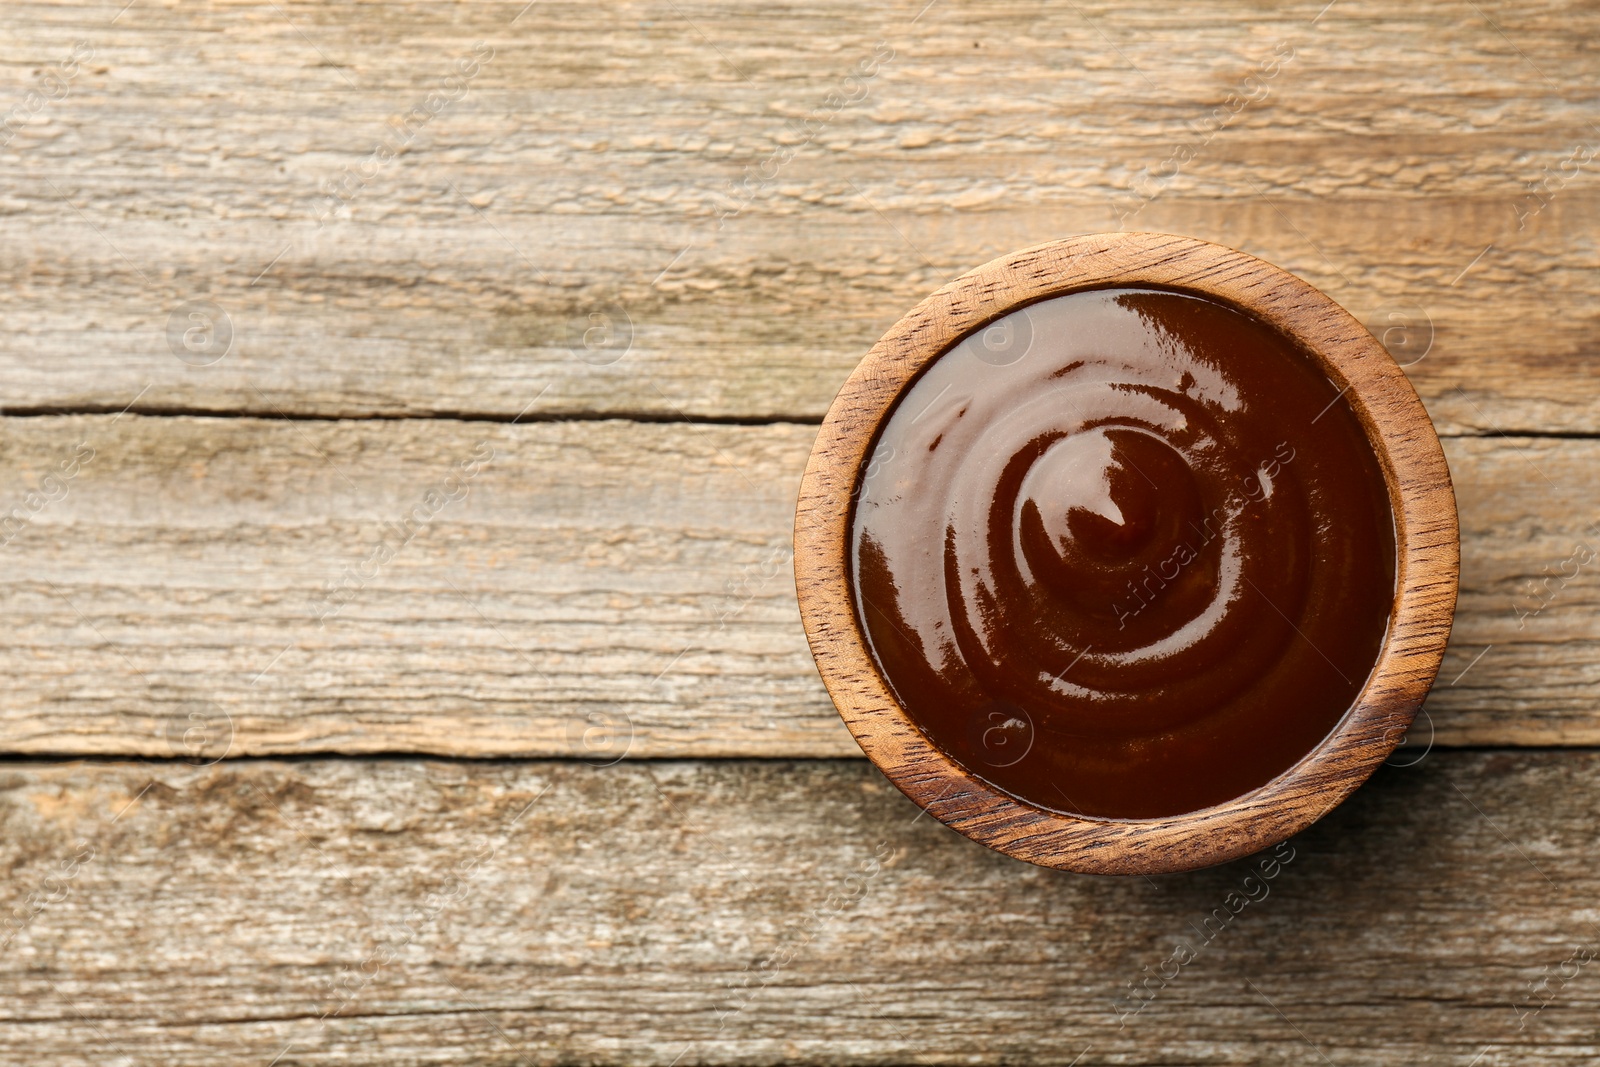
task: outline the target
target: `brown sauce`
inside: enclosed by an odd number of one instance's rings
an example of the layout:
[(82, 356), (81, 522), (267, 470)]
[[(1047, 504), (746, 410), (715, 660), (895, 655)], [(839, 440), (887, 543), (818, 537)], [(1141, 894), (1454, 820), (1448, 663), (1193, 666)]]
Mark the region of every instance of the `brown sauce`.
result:
[(1221, 304), (1188, 294), (1147, 289), (1104, 289), (1053, 298), (1014, 312), (976, 332), (932, 363), (895, 404), (865, 467), (852, 520), (852, 573), (856, 608), (876, 662), (899, 702), (929, 740), (978, 778), (1036, 807), (1103, 818), (1155, 818), (1193, 811), (1239, 797), (1289, 769), (1330, 733), (1353, 703), (1378, 659), (1395, 590), (1394, 523), (1379, 462), (1354, 412), (1312, 357), (1271, 327)]

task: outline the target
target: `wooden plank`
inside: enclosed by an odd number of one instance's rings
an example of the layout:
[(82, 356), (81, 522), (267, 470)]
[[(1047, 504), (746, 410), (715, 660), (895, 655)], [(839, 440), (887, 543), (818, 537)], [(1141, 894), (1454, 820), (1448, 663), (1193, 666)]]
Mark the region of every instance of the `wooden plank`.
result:
[(1536, 744), (1594, 744), (1600, 737), (1594, 710), (1600, 677), (1600, 530), (1595, 502), (1600, 451), (1598, 442), (1501, 438), (1445, 441), (1462, 523), (1462, 583), (1451, 647), (1425, 708), (1442, 741), (1485, 745), (1507, 723), (1514, 734)]
[[(760, 12), (702, 0), (627, 2), (602, 19), (583, 3), (326, 5), (267, 1), (206, 8), (137, 4), (122, 13), (57, 4), (8, 4), (0, 49), (0, 178), (0, 361), (12, 410), (116, 411), (138, 394), (140, 411), (339, 415), (579, 413), (816, 420), (854, 362), (890, 322), (943, 281), (1004, 251), (1072, 233), (1123, 226), (1187, 233), (1237, 246), (1299, 272), (1399, 345), (1434, 418), (1446, 429), (1600, 432), (1600, 405), (1588, 376), (1600, 314), (1591, 55), (1600, 9), (1569, 3), (1496, 10), (1383, 3), (1295, 6), (1193, 3), (1142, 14), (1112, 4), (854, 5), (834, 0)], [(194, 301), (211, 301), (228, 317), (230, 344), (192, 354), (180, 344)]]
[[(196, 755), (406, 751), (468, 756), (837, 756), (857, 754), (817, 679), (796, 613), (790, 559), (794, 496), (815, 429), (804, 425), (739, 426), (597, 422), (330, 421), (128, 416), (18, 417), (0, 422), (0, 596), (9, 624), (0, 648), (0, 748), (44, 754)], [(1600, 744), (1599, 532), (1593, 524), (1600, 441), (1479, 438), (1445, 441), (1462, 511), (1462, 591), (1453, 644), (1427, 710), (1439, 744)]]
[[(1594, 828), (1600, 817), (1600, 756), (1593, 752), (1436, 752), (1416, 768), (1386, 770), (1322, 823), (1271, 853), (1213, 870), (1158, 878), (1090, 878), (1037, 869), (980, 848), (926, 818), (861, 761), (631, 763), (597, 771), (577, 763), (446, 763), (409, 760), (230, 761), (217, 766), (8, 763), (0, 770), (7, 933), (0, 966), (0, 1052), (8, 1062), (315, 1063), (1009, 1063), (1150, 1064), (1299, 1063), (1479, 1066), (1589, 1062), (1598, 1056)], [(1147, 1003), (1135, 1012), (1128, 987), (1149, 977)]]
[(8, 738), (22, 751), (167, 753), (192, 716), (232, 715), (237, 752), (424, 750), (458, 754), (584, 754), (583, 742), (620, 757), (628, 740), (603, 737), (609, 722), (631, 732), (634, 754), (843, 753), (853, 746), (823, 697), (800, 632), (789, 567), (793, 499), (813, 428), (642, 425), (616, 422), (520, 425), (423, 421), (334, 423), (125, 417), (15, 419), (6, 443), (11, 500), (87, 442), (95, 455), (9, 546), (15, 566), (4, 599), (16, 619), (6, 657), (18, 670), (5, 701)]

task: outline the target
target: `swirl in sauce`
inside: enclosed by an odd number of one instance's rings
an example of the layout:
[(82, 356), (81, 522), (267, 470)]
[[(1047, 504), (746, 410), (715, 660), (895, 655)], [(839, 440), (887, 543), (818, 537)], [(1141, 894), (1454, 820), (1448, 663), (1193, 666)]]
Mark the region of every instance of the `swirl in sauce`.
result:
[(1382, 648), (1395, 587), (1394, 523), (1380, 466), (1357, 416), (1312, 357), (1273, 329), (1222, 304), (1193, 295), (1150, 289), (1104, 289), (1055, 297), (1009, 314), (969, 336), (931, 364), (895, 404), (865, 467), (851, 523), (855, 604), (876, 663), (905, 711), (935, 745), (982, 780), (1040, 808), (1106, 818), (1155, 818), (1193, 811), (1241, 796), (1289, 769), (1337, 725), (1364, 686)]

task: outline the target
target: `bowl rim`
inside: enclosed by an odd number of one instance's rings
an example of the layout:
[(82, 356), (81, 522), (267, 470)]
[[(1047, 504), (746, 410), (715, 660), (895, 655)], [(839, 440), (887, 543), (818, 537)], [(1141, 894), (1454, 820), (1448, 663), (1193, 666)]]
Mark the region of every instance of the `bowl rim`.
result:
[[(795, 521), (794, 570), (801, 615), (814, 660), (838, 712), (866, 755), (914, 802), (953, 830), (1008, 855), (1047, 867), (1101, 874), (1148, 874), (1201, 868), (1252, 854), (1306, 828), (1350, 795), (1398, 746), (1439, 669), (1452, 624), (1459, 579), (1459, 527), (1449, 470), (1435, 429), (1403, 370), (1360, 322), (1325, 294), (1290, 272), (1237, 250), (1190, 237), (1155, 233), (1090, 233), (1015, 251), (977, 267), (936, 290), (891, 327), (863, 358), (840, 390), (823, 421), (801, 483)], [(1217, 299), (1280, 330), (1314, 355), (1355, 411), (1381, 464), (1395, 521), (1396, 587), (1389, 630), (1369, 678), (1340, 724), (1296, 764), (1261, 787), (1221, 805), (1158, 819), (1102, 819), (1037, 808), (976, 778), (930, 742), (896, 701), (868, 648), (854, 607), (847, 548), (860, 471), (895, 403), (925, 367), (981, 326), (1026, 305), (1079, 290), (1157, 286)]]

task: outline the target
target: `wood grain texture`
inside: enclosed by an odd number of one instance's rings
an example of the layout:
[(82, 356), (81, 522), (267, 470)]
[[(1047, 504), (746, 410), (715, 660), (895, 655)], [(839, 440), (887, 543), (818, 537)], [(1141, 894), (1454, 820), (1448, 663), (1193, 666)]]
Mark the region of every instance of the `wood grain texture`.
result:
[[(598, 759), (619, 755), (631, 721), (631, 756), (854, 755), (858, 752), (818, 681), (796, 611), (789, 556), (796, 492), (816, 431), (810, 426), (701, 426), (612, 422), (502, 424), (435, 421), (336, 422), (123, 416), (10, 418), (0, 424), (0, 524), (86, 443), (96, 455), (1, 549), (0, 598), (9, 623), (0, 646), (0, 746), (10, 752), (174, 754), (174, 739), (218, 706), (234, 719), (234, 753), (413, 751), (455, 755), (577, 755)], [(1462, 515), (1462, 590), (1453, 642), (1425, 711), (1441, 744), (1600, 744), (1600, 586), (1580, 547), (1600, 552), (1594, 505), (1600, 441), (1496, 438), (1445, 441)], [(380, 542), (486, 440), (496, 457), (322, 627), (317, 618)]]
[[(340, 415), (578, 413), (817, 420), (854, 363), (888, 325), (945, 280), (1010, 249), (1117, 225), (1195, 235), (1243, 249), (1303, 275), (1396, 345), (1435, 420), (1447, 431), (1600, 431), (1600, 406), (1588, 379), (1600, 313), (1595, 168), (1572, 153), (1596, 146), (1593, 40), (1600, 12), (1581, 4), (1427, 6), (1398, 2), (1291, 5), (1195, 3), (1141, 12), (1107, 4), (860, 5), (830, 1), (758, 11), (696, 0), (651, 0), (607, 9), (569, 2), (322, 4), (287, 1), (208, 4), (8, 4), (0, 17), (0, 112), (16, 118), (0, 152), (0, 357), (9, 409), (117, 411), (143, 389), (139, 410)], [(220, 305), (234, 329), (231, 351), (209, 367), (175, 359), (167, 335), (175, 311), (192, 299)], [(405, 123), (481, 41), (494, 54), (427, 123)], [(80, 40), (93, 50), (55, 100), (28, 102)], [(609, 308), (612, 330), (587, 350), (581, 336)], [(881, 50), (892, 50), (861, 87), (844, 81)], [(368, 168), (380, 144), (396, 158)], [(332, 187), (338, 210), (319, 226)]]
[[(457, 755), (855, 755), (806, 653), (786, 568), (794, 494), (815, 427), (317, 419), (446, 415), (816, 422), (860, 356), (897, 317), (949, 278), (1008, 249), (1114, 225), (1130, 190), (1159, 191), (1130, 224), (1220, 240), (1298, 272), (1398, 346), (1433, 417), (1448, 432), (1600, 433), (1591, 376), (1599, 282), (1593, 166), (1562, 170), (1594, 138), (1596, 9), (1575, 4), (1437, 6), (1344, 0), (1332, 8), (1202, 2), (1135, 10), (1104, 3), (736, 6), (684, 0), (612, 4), (116, 0), (0, 6), (0, 404), (13, 413), (104, 412), (103, 418), (0, 418), (1, 752), (178, 755), (402, 750)], [(1594, 970), (1558, 977), (1594, 938), (1595, 754), (1433, 752), (1418, 768), (1385, 772), (1295, 844), (1296, 857), (1182, 976), (1119, 1030), (1115, 1003), (1245, 884), (1246, 865), (1149, 882), (1060, 876), (985, 851), (918, 815), (865, 761), (453, 763), (398, 759), (0, 765), (0, 1061), (35, 1064), (994, 1063), (1133, 1063), (1540, 1064), (1596, 1059)], [(1595, 442), (1494, 436), (1445, 442), (1463, 511), (1463, 587), (1455, 644), (1427, 709), (1439, 743), (1600, 744), (1600, 599), (1593, 590)], [(1170, 181), (1154, 177), (1283, 41), (1295, 58)], [(319, 628), (329, 597), (419, 505), (430, 519)], [(233, 336), (216, 362), (173, 344), (195, 300), (221, 307)], [(463, 95), (420, 124), (415, 115), (481, 41), (495, 50)], [(857, 104), (828, 103), (881, 40), (895, 50)], [(796, 154), (745, 202), (736, 186), (785, 149)], [(424, 494), (455, 491), (485, 440), (494, 456), (437, 512)], [(1535, 193), (1550, 202), (1519, 231), (1515, 212)], [(320, 227), (328, 189), (361, 175)], [(401, 149), (373, 175), (360, 172), (379, 144)]]
[[(1598, 1056), (1596, 963), (1563, 963), (1600, 949), (1593, 854), (1600, 817), (1600, 758), (1593, 753), (1435, 753), (1414, 769), (1383, 771), (1334, 814), (1278, 852), (1205, 872), (1152, 879), (1101, 879), (1037, 869), (990, 852), (925, 819), (864, 761), (639, 763), (594, 770), (572, 762), (509, 764), (399, 760), (231, 761), (214, 767), (5, 764), (0, 774), (8, 945), (0, 961), (0, 1054), (7, 1062), (368, 1064), (699, 1063), (1015, 1063), (1154, 1064), (1516, 1065), (1588, 1062)], [(1196, 955), (1135, 1014), (1128, 985), (1159, 973), (1182, 940)]]
[[(912, 799), (949, 827), (1006, 854), (1051, 867), (1100, 874), (1150, 874), (1194, 869), (1249, 855), (1298, 833), (1347, 797), (1400, 743), (1433, 681), (1449, 638), (1460, 572), (1456, 506), (1445, 458), (1427, 416), (1403, 373), (1373, 337), (1327, 296), (1280, 268), (1221, 246), (1165, 234), (1109, 233), (1044, 244), (994, 259), (935, 292), (887, 331), (841, 389), (821, 427), (802, 481), (795, 522), (795, 569), (800, 611), (820, 674), (846, 725), (871, 760)], [(851, 507), (880, 433), (910, 383), (956, 344), (990, 322), (1052, 296), (1091, 287), (1173, 287), (1214, 298), (1279, 331), (1313, 354), (1360, 422), (1387, 486), (1395, 533), (1395, 587), (1388, 629), (1368, 679), (1332, 732), (1289, 769), (1240, 797), (1179, 817), (1094, 819), (1024, 803), (969, 771), (930, 740), (899, 700), (874, 655), (857, 609), (850, 562), (856, 554)], [(1034, 608), (995, 592), (986, 609), (1004, 615)], [(925, 480), (914, 459), (905, 493), (919, 493)], [(1081, 414), (1060, 424), (1064, 436), (1089, 420)], [(1013, 466), (1026, 457), (999, 452)], [(1154, 435), (1161, 428), (1132, 415)]]

